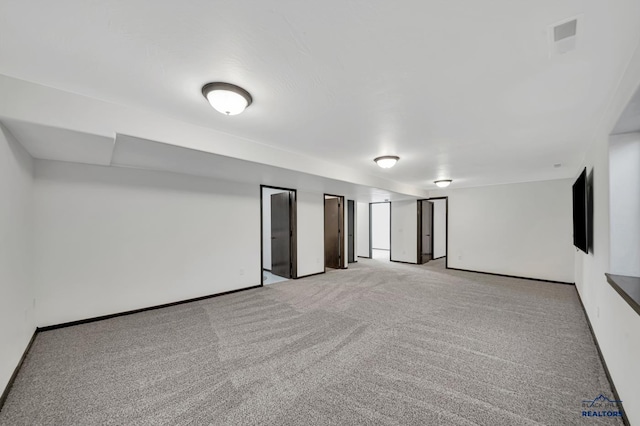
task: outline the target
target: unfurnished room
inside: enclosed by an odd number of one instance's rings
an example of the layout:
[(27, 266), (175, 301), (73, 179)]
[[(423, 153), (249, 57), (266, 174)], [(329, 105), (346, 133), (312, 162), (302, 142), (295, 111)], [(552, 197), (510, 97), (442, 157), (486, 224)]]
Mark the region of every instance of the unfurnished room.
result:
[(337, 1), (67, 1), (63, 2), (0, 0), (0, 425), (640, 425), (640, 1)]

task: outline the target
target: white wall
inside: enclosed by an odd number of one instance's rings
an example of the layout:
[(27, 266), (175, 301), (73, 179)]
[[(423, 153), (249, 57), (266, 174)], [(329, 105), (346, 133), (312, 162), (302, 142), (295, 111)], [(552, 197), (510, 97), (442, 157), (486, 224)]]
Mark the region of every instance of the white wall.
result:
[(413, 263), (417, 263), (417, 200), (408, 200), (406, 201), (395, 201), (391, 203), (391, 260)]
[(357, 242), (357, 256), (368, 258), (369, 256), (369, 237), (369, 203), (363, 203), (357, 202), (357, 232), (356, 236)]
[[(609, 156), (610, 146), (608, 133), (612, 128), (634, 92), (639, 89), (640, 75), (640, 44), (629, 63), (625, 74), (618, 84), (618, 90), (612, 98), (607, 115), (603, 120), (603, 128), (596, 134), (580, 168), (586, 166), (589, 171), (593, 169), (594, 185), (593, 189), (594, 207), (594, 252), (587, 254), (579, 251), (575, 252), (575, 263), (576, 285), (613, 381), (624, 406), (626, 416), (630, 424), (640, 424), (640, 330), (640, 317), (608, 283), (604, 274), (611, 271), (616, 263), (610, 257), (619, 256), (613, 246), (616, 242), (618, 230), (610, 229), (610, 197), (617, 198), (617, 194), (610, 194), (610, 172), (613, 179), (619, 178), (617, 171), (609, 168)], [(630, 229), (631, 236), (637, 240), (638, 234)], [(614, 157), (618, 154), (614, 146)], [(617, 223), (611, 226), (619, 227)], [(576, 170), (576, 177), (580, 171)], [(611, 138), (614, 143), (616, 138)]]
[(324, 272), (324, 195), (320, 194), (297, 191), (297, 273), (298, 277)]
[(377, 249), (390, 250), (390, 203), (376, 203), (371, 205), (371, 230), (372, 248)]
[(33, 273), (32, 275), (33, 239), (33, 161), (23, 148), (4, 127), (0, 125), (0, 300), (0, 394), (4, 390), (26, 347), (35, 330)]
[(287, 191), (269, 188), (262, 188), (262, 200), (263, 244), (263, 269), (271, 270), (272, 265), (271, 260), (271, 203), (270, 205), (271, 195), (281, 193)]
[(640, 421), (640, 366), (637, 361), (640, 357), (640, 317), (607, 282), (604, 274), (611, 271), (609, 260), (610, 241), (609, 236), (609, 181), (608, 140), (605, 136), (597, 140), (586, 158), (585, 164), (588, 170), (594, 169), (594, 252), (587, 254), (579, 251), (575, 252), (576, 270), (576, 286), (584, 305), (608, 368), (625, 409), (628, 420), (633, 424)]
[(449, 251), (448, 266), (453, 268), (573, 283), (574, 279), (572, 232), (572, 214), (571, 179), (556, 180), (437, 191), (439, 195), (449, 195)]
[(610, 270), (613, 274), (632, 276), (640, 276), (640, 133), (631, 133), (610, 138), (610, 169), (609, 195), (610, 201)]
[(433, 231), (434, 245), (434, 251), (433, 255), (434, 259), (446, 256), (446, 199), (437, 199), (435, 200), (430, 200), (434, 205), (434, 219), (433, 223), (434, 227)]
[(255, 185), (238, 184), (169, 173), (44, 161), (37, 161), (35, 199), (37, 325), (43, 326), (109, 314), (259, 285), (261, 281), (260, 264), (259, 191)]

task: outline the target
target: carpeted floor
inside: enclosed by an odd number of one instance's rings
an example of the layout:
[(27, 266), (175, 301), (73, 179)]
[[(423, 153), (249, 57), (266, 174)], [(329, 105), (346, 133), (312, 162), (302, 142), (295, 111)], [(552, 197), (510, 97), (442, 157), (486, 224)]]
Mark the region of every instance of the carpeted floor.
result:
[(247, 425), (360, 425), (439, 425), (622, 424), (612, 419), (581, 418), (581, 401), (612, 394), (573, 286), (445, 270), (442, 260), (417, 266), (363, 259), (346, 269), (197, 302), (41, 333), (37, 337), (0, 414), (1, 425), (194, 424)]

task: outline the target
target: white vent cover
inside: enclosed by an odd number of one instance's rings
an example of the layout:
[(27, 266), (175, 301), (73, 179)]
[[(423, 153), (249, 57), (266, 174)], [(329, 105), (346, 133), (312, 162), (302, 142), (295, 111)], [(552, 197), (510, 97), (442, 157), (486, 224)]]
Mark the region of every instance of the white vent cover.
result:
[(578, 16), (555, 24), (549, 27), (550, 56), (559, 55), (564, 54), (575, 49), (576, 45), (578, 25), (579, 21)]

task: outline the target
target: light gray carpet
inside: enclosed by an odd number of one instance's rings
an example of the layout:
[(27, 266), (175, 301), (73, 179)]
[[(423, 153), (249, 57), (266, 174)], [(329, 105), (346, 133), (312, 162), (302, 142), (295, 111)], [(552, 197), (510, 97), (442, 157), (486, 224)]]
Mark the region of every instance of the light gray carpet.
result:
[(363, 424), (398, 424), (440, 425), (621, 424), (612, 419), (582, 419), (580, 402), (603, 393), (612, 396), (573, 286), (443, 270), (442, 260), (419, 266), (363, 260), (347, 269), (206, 300), (38, 334), (0, 416), (1, 425), (188, 424), (340, 425)]

